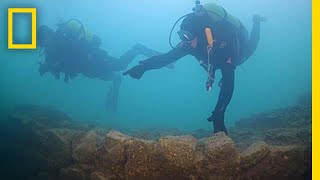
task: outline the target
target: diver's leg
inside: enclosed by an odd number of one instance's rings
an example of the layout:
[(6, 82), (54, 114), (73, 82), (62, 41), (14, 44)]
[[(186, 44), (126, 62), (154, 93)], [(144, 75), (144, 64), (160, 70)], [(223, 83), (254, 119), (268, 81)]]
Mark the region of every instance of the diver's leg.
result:
[(227, 135), (227, 131), (224, 122), (224, 117), (226, 109), (230, 102), (233, 94), (234, 88), (234, 73), (235, 69), (233, 65), (229, 64), (227, 64), (221, 69), (223, 81), (222, 86), (220, 90), (218, 101), (214, 110), (211, 117), (207, 120), (212, 121), (213, 121), (214, 129), (214, 133), (220, 132), (221, 131), (226, 133)]
[(163, 54), (155, 50), (148, 48), (145, 46), (141, 44), (137, 44), (133, 46), (132, 49), (133, 50), (135, 51), (137, 55), (143, 55), (147, 57), (151, 57)]
[(117, 70), (125, 70), (127, 67), (134, 59), (137, 55), (143, 55), (147, 57), (151, 57), (153, 56), (160, 55), (161, 53), (157, 51), (150, 49), (146, 47), (141, 44), (137, 44), (133, 46), (133, 47), (120, 57), (120, 59), (118, 63), (118, 67)]
[[(108, 55), (104, 54), (101, 57), (97, 52), (98, 56), (96, 55), (94, 58), (97, 62), (99, 60), (100, 63), (96, 63), (99, 67), (94, 68), (94, 69), (98, 69), (102, 72), (109, 71), (121, 71), (126, 69), (128, 65), (132, 62), (137, 55), (143, 55), (149, 57), (158, 55), (162, 54), (160, 52), (147, 48), (144, 46), (140, 44), (138, 44), (134, 46), (124, 54), (118, 59)], [(171, 67), (170, 65), (169, 69)]]
[(113, 74), (112, 83), (113, 83), (112, 87), (109, 91), (107, 96), (106, 105), (106, 110), (109, 112), (116, 112), (118, 99), (120, 86), (121, 84), (121, 76), (118, 74)]
[(218, 102), (216, 106), (215, 111), (218, 111), (225, 112), (226, 108), (229, 104), (231, 100), (233, 94), (234, 88), (234, 80), (235, 72), (234, 74), (235, 69), (233, 65), (229, 65), (229, 64), (227, 65), (221, 69), (223, 82), (220, 90)]
[[(112, 80), (113, 76), (111, 72), (124, 70), (126, 66), (125, 62), (118, 58), (116, 58), (107, 54), (107, 52), (102, 49), (98, 49), (90, 53), (89, 58), (87, 62), (84, 66), (84, 70), (83, 74), (90, 78), (99, 78), (107, 81)], [(127, 60), (128, 58), (131, 62), (134, 57), (129, 57), (129, 54), (127, 58)]]
[[(160, 55), (162, 54), (161, 52), (148, 48), (145, 46), (141, 44), (135, 44), (137, 45), (133, 46), (131, 50), (135, 51), (136, 55), (143, 55), (147, 57), (147, 58)], [(170, 63), (172, 64), (168, 64), (166, 67), (170, 69), (174, 69), (174, 63)], [(130, 62), (127, 64), (130, 64), (131, 60)]]

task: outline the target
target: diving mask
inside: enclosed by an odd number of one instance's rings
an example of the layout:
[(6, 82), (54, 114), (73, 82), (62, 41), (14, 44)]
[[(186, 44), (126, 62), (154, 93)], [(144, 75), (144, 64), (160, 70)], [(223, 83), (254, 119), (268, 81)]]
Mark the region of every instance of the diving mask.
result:
[(177, 32), (179, 36), (182, 41), (190, 41), (194, 39), (195, 37), (196, 36), (192, 33), (188, 31), (182, 30), (181, 30)]

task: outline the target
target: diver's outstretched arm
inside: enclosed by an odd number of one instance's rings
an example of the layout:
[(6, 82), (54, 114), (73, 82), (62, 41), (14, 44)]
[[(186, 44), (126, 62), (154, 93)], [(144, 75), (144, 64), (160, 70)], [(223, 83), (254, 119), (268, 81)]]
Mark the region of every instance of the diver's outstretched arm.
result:
[(144, 66), (147, 70), (155, 69), (159, 69), (168, 65), (169, 64), (175, 62), (188, 54), (190, 53), (183, 48), (176, 48), (164, 54), (152, 57), (146, 60), (140, 62), (140, 64)]
[(154, 56), (146, 60), (140, 62), (140, 65), (138, 65), (130, 69), (124, 73), (122, 74), (125, 75), (130, 75), (132, 78), (139, 79), (141, 78), (145, 71), (155, 69), (159, 69), (163, 67), (180, 59), (190, 53), (188, 51), (185, 47), (181, 46), (180, 46), (164, 54), (156, 56)]

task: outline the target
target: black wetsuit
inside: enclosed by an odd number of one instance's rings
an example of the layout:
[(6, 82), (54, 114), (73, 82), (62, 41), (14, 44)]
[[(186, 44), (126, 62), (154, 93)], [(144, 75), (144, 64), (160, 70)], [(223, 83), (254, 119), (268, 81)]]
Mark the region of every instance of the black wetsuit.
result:
[(119, 58), (111, 57), (107, 52), (100, 48), (91, 48), (85, 40), (79, 40), (65, 39), (58, 35), (55, 35), (49, 47), (45, 48), (45, 60), (43, 64), (40, 64), (39, 70), (41, 75), (45, 74), (47, 72), (51, 72), (59, 80), (59, 73), (65, 73), (65, 80), (68, 81), (69, 77), (73, 77), (78, 74), (82, 74), (90, 78), (97, 78), (108, 81), (113, 80), (115, 76), (114, 72), (118, 71), (125, 70), (130, 62), (134, 59), (136, 55), (140, 53), (135, 50), (129, 50), (123, 55)]
[[(195, 14), (191, 14), (186, 17), (184, 21), (190, 21), (194, 23), (192, 27), (196, 27), (193, 31), (196, 38), (191, 41), (183, 41), (174, 49), (164, 54), (150, 58), (141, 62), (141, 63), (146, 70), (157, 69), (161, 68), (175, 61), (176, 61), (189, 54), (195, 57), (207, 72), (209, 64), (213, 67), (212, 76), (214, 76), (215, 70), (220, 69), (222, 73), (222, 86), (219, 94), (219, 98), (213, 113), (215, 117), (210, 120), (214, 121), (215, 128), (215, 132), (222, 131), (226, 131), (224, 124), (224, 114), (227, 107), (231, 100), (233, 94), (234, 88), (235, 67), (241, 64), (251, 56), (255, 50), (259, 41), (260, 29), (260, 23), (254, 23), (252, 32), (249, 40), (248, 33), (244, 26), (237, 28), (227, 22), (224, 21), (213, 23), (208, 16), (198, 16)], [(209, 56), (209, 63), (208, 63), (207, 41), (205, 33), (205, 27), (209, 27), (212, 31), (213, 37), (215, 41), (212, 52)]]
[(121, 82), (121, 76), (117, 72), (121, 71), (126, 69), (130, 62), (132, 62), (135, 57), (140, 54), (149, 57), (160, 54), (159, 52), (147, 48), (140, 44), (136, 45), (125, 53), (120, 58), (116, 58), (109, 55), (102, 49), (98, 47), (93, 47), (84, 40), (81, 40), (76, 38), (63, 36), (63, 33), (59, 33), (55, 32), (48, 46), (44, 49), (45, 57), (44, 62), (40, 64), (39, 71), (41, 76), (48, 72), (52, 73), (56, 79), (60, 79), (60, 73), (65, 73), (64, 78), (65, 82), (68, 82), (70, 78), (76, 77), (79, 73), (89, 78), (98, 78), (107, 81), (112, 81), (113, 83), (112, 89), (109, 92), (107, 102), (107, 109), (111, 111), (115, 111), (119, 89)]

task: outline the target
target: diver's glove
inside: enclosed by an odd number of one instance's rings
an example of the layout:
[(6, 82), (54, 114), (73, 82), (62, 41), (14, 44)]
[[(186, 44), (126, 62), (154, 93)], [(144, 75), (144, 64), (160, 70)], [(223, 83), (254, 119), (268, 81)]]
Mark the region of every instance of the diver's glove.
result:
[(135, 66), (123, 73), (124, 76), (128, 75), (133, 78), (136, 79), (140, 79), (146, 70), (147, 70), (143, 64), (141, 64), (136, 66)]
[(254, 15), (252, 19), (253, 23), (255, 23), (266, 22), (266, 18), (259, 15)]
[(210, 78), (208, 78), (206, 84), (206, 90), (209, 91), (210, 91), (214, 82), (214, 80)]

